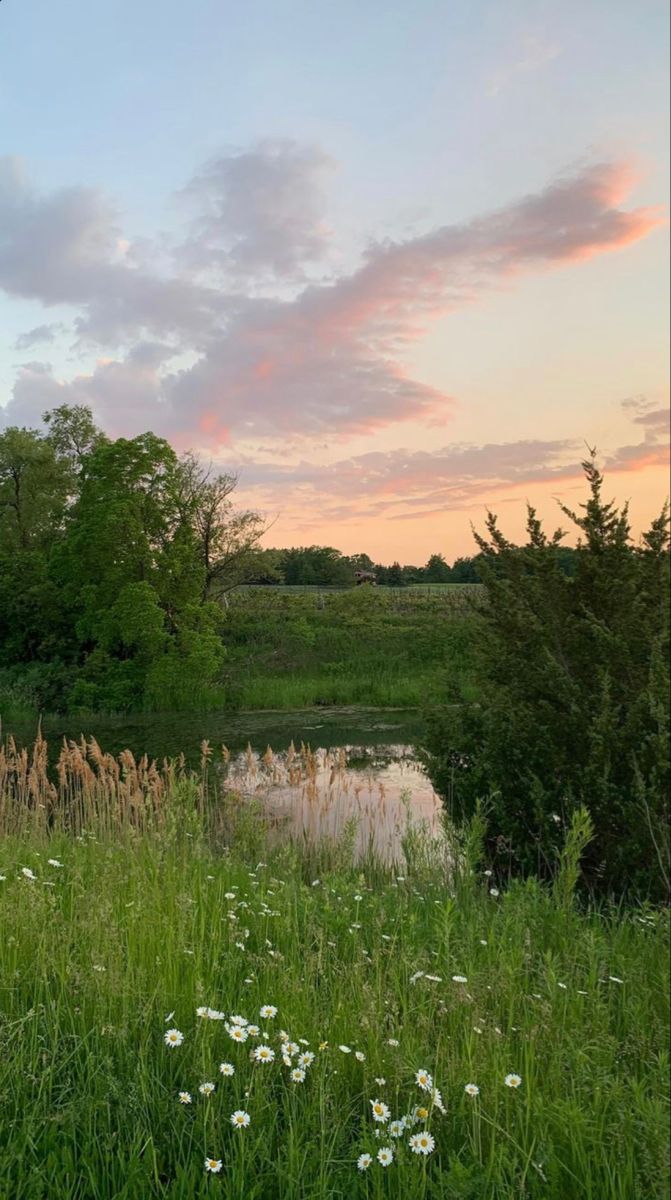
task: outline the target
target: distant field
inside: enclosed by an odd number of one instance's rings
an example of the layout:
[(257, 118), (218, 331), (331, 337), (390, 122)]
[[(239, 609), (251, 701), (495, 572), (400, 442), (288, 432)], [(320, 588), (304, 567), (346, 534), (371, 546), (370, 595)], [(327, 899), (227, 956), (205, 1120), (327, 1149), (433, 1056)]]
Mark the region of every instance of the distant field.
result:
[(467, 674), (472, 643), (471, 613), (479, 590), (477, 585), (432, 585), (415, 588), (360, 588), (341, 589), (269, 587), (245, 587), (229, 596), (224, 637), (227, 649), (226, 692), (232, 702), (243, 708), (291, 708), (318, 705), (370, 705), (410, 707), (424, 704), (430, 698), (447, 668)]

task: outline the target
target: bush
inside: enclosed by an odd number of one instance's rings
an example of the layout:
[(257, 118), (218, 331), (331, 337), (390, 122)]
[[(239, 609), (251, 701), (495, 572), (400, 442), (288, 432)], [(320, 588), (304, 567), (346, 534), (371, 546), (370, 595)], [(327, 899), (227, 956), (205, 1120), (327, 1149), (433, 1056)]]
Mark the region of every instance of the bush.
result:
[(456, 820), (471, 816), (479, 799), (488, 801), (488, 853), (499, 870), (552, 876), (564, 830), (579, 807), (587, 808), (595, 831), (583, 863), (583, 877), (590, 887), (608, 892), (635, 891), (658, 899), (668, 891), (669, 605), (669, 540), (667, 507), (638, 545), (632, 543), (626, 506), (620, 511), (602, 499), (602, 478), (592, 459), (583, 464), (591, 494), (580, 515), (561, 507), (580, 532), (573, 579), (561, 571), (562, 530), (547, 538), (533, 509), (528, 508), (528, 543), (520, 548), (507, 541), (489, 513), (486, 538), (475, 535), (483, 555), (480, 568), (485, 600), (479, 607), (475, 674), (479, 702), (470, 704), (447, 682), (442, 704), (429, 713), (428, 764), (434, 781)]

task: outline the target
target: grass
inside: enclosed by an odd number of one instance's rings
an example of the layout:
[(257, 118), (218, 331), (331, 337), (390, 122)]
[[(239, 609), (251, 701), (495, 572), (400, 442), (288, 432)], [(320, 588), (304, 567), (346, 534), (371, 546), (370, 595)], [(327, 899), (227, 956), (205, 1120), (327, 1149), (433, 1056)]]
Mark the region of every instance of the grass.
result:
[[(478, 862), (478, 830), (455, 853), (410, 835), (403, 865), (389, 871), (372, 857), (352, 866), (350, 837), (337, 844), (267, 846), (262, 810), (229, 797), (205, 745), (201, 772), (108, 757), (96, 748), (65, 748), (55, 785), (45, 776), (46, 748), (38, 743), (32, 759), (5, 753), (1, 761), (0, 898), (0, 1196), (20, 1200), (176, 1200), (213, 1194), (229, 1200), (323, 1200), (342, 1197), (461, 1200), (653, 1200), (667, 1196), (668, 982), (668, 914), (648, 909), (577, 909), (572, 892), (577, 849), (568, 853), (553, 892), (535, 882), (494, 881)], [(357, 1171), (357, 1156), (391, 1143), (387, 1131), (377, 1140), (370, 1102), (381, 1097), (396, 1118), (425, 1105), (430, 1112), (412, 1130), (430, 1128), (436, 1148), (426, 1159), (411, 1152), (405, 1131), (390, 1167)], [(220, 1020), (197, 1018), (198, 1005), (257, 1020), (277, 1059), (267, 1066), (249, 1061), (254, 1038), (236, 1046)], [(303, 1083), (292, 1083), (281, 1059), (280, 1029), (306, 1042), (316, 1058)], [(446, 1116), (414, 1080), (419, 1068), (429, 1070), (447, 1108)], [(250, 1128), (234, 1131), (228, 1118), (238, 1107), (250, 1113)], [(182, 1030), (185, 1042), (172, 1050), (163, 1043), (167, 1028)], [(206, 1176), (204, 1159), (222, 1160), (221, 1173)], [(276, 1019), (260, 1020), (264, 1003), (278, 1007)], [(222, 1060), (235, 1064), (232, 1079), (217, 1070)], [(197, 1089), (207, 1080), (217, 1087), (208, 1100)], [(512, 1071), (522, 1078), (518, 1090), (503, 1082)], [(181, 1089), (191, 1093), (192, 1104), (179, 1104)], [(469, 1082), (481, 1089), (474, 1098), (463, 1091)]]
[(260, 588), (242, 589), (231, 597), (223, 631), (227, 652), (225, 689), (230, 702), (242, 709), (274, 708), (283, 709), (324, 705), (377, 705), (381, 707), (413, 707), (423, 705), (439, 684), (446, 667), (468, 680), (472, 650), (471, 604), (478, 588), (435, 589), (357, 589), (342, 591)]

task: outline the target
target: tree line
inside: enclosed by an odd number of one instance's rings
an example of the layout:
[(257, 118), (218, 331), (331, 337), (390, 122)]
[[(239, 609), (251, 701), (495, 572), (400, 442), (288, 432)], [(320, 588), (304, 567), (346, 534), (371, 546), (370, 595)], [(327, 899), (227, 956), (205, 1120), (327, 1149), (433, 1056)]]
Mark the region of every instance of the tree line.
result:
[[(389, 565), (377, 563), (365, 552), (348, 556), (333, 547), (314, 545), (307, 547), (257, 550), (251, 562), (247, 582), (259, 585), (342, 587), (356, 584), (358, 575), (362, 573), (366, 580), (379, 585), (397, 588), (421, 584), (468, 584), (481, 582), (482, 551), (471, 556), (456, 557), (451, 566), (441, 553), (432, 554), (424, 566), (402, 565), (397, 560)], [(569, 576), (573, 574), (575, 563), (575, 550), (570, 547), (560, 547), (559, 560), (562, 571)]]

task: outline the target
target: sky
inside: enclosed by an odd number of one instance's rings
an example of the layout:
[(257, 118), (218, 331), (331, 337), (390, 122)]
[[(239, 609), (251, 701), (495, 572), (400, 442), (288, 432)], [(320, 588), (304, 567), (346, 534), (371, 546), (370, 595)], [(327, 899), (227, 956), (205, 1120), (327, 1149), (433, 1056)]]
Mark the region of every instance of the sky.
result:
[(328, 544), (381, 561), (424, 562), (437, 551), (450, 560), (473, 551), (472, 533), (493, 509), (509, 537), (521, 537), (527, 501), (555, 528), (558, 498), (575, 507), (584, 496), (579, 461), (596, 446), (610, 496), (629, 501), (636, 531), (657, 513), (668, 492), (668, 21), (666, 0), (358, 0), (190, 0), (118, 0), (104, 7), (85, 0), (3, 0), (0, 4), (0, 424), (40, 428), (42, 413), (61, 403), (87, 404), (109, 435), (130, 437), (151, 428), (181, 451), (192, 448), (216, 469), (238, 473), (238, 501), (265, 514), (268, 545)]

